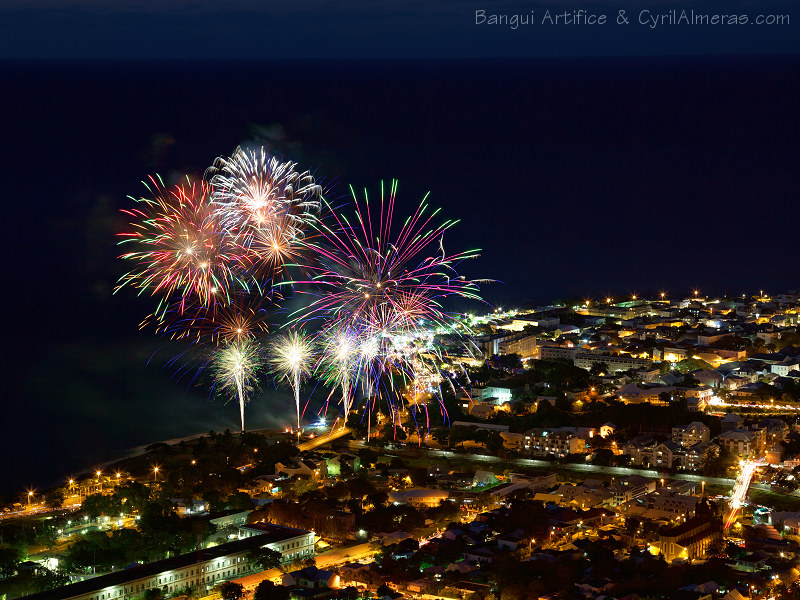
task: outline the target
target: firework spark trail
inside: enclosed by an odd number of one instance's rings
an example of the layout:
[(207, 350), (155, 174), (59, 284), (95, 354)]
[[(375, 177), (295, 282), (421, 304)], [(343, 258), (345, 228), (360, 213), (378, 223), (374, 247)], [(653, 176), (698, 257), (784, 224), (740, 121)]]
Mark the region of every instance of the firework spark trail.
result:
[(275, 372), (288, 381), (294, 392), (297, 415), (297, 427), (299, 435), (301, 414), (300, 397), (300, 385), (302, 380), (310, 374), (313, 366), (313, 347), (311, 343), (303, 334), (296, 331), (289, 331), (288, 333), (277, 338), (273, 346), (270, 361)]
[(153, 324), (157, 334), (165, 335), (175, 340), (184, 339), (191, 339), (193, 343), (204, 345), (218, 345), (246, 339), (254, 339), (259, 335), (269, 331), (270, 312), (277, 307), (280, 296), (274, 293), (272, 297), (241, 292), (233, 292), (228, 303), (216, 302), (208, 307), (197, 301), (186, 302), (183, 298), (177, 298), (167, 305), (159, 316), (150, 313), (140, 325), (140, 329)]
[(211, 364), (213, 376), (220, 392), (232, 392), (232, 397), (238, 400), (240, 410), (241, 426), (241, 431), (245, 432), (244, 408), (249, 399), (247, 395), (255, 390), (258, 371), (263, 366), (263, 361), (259, 347), (256, 342), (249, 340), (239, 340), (223, 346), (214, 353)]

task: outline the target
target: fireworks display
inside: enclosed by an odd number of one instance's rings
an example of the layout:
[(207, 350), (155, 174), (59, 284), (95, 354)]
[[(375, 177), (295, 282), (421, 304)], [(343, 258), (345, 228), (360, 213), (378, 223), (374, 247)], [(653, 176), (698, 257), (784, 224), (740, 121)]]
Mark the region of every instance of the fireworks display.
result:
[[(294, 164), (269, 155), (263, 148), (248, 150), (238, 148), (231, 157), (218, 158), (206, 173), (206, 182), (187, 181), (169, 188), (159, 177), (149, 180), (149, 197), (136, 199), (136, 207), (122, 211), (130, 220), (129, 230), (118, 235), (127, 251), (120, 257), (133, 267), (120, 278), (117, 290), (128, 286), (158, 298), (155, 310), (141, 323), (174, 339), (186, 339), (210, 353), (210, 370), (216, 391), (238, 401), (243, 432), (245, 405), (269, 365), (276, 380), (287, 382), (293, 391), (299, 434), (302, 414), (300, 391), (303, 380), (312, 375), (333, 388), (340, 388), (345, 423), (361, 390), (368, 419), (378, 398), (385, 396), (393, 423), (397, 423), (406, 398), (415, 411), (426, 404), (420, 399), (435, 394), (441, 381), (443, 337), (469, 348), (470, 341), (455, 316), (443, 307), (446, 299), (454, 296), (479, 301), (477, 284), (456, 273), (457, 262), (477, 256), (477, 251), (447, 254), (443, 236), (457, 221), (441, 220), (424, 197), (410, 217), (395, 224), (396, 182), (381, 187), (377, 203), (352, 191), (353, 217), (327, 203), (309, 171), (299, 172)], [(277, 313), (285, 292), (310, 301), (283, 324), (289, 331), (266, 339), (272, 323), (280, 327)], [(302, 327), (316, 331), (311, 338), (298, 330)]]

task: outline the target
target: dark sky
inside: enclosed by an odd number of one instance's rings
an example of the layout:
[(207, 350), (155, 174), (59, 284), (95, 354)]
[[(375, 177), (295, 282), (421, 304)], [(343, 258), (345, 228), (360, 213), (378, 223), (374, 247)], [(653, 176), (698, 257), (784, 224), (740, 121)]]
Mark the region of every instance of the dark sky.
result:
[[(797, 53), (800, 23), (793, 0), (714, 0), (701, 2), (689, 0), (550, 1), (414, 0), (295, 0), (279, 2), (272, 0), (119, 0), (111, 3), (104, 0), (6, 0), (0, 10), (0, 58), (159, 58), (250, 59), (294, 58), (596, 56)], [(693, 8), (698, 14), (747, 15), (746, 24), (650, 26), (647, 10), (654, 16)], [(549, 25), (541, 23), (546, 14), (580, 9), (609, 18), (604, 25)], [(513, 28), (507, 25), (476, 25), (476, 10), (499, 15), (534, 15), (535, 24)], [(759, 15), (789, 15), (790, 24), (769, 26), (754, 23)], [(622, 10), (629, 23), (616, 22)]]
[[(374, 189), (381, 178), (400, 178), (398, 210), (411, 209), (426, 191), (445, 214), (462, 220), (444, 239), (449, 251), (480, 246), (482, 258), (463, 265), (465, 275), (500, 280), (484, 292), (496, 304), (665, 289), (675, 295), (697, 287), (707, 292), (798, 289), (800, 153), (798, 34), (790, 3), (724, 3), (747, 13), (790, 13), (792, 24), (784, 28), (753, 26), (589, 29), (475, 28), (475, 3), (287, 3), (283, 5), (238, 2), (235, 9), (217, 13), (210, 3), (115, 4), (112, 10), (93, 0), (77, 4), (53, 0), (0, 7), (0, 57), (15, 59), (0, 63), (4, 217), (0, 247), (5, 260), (4, 425), (0, 455), (17, 457), (5, 463), (0, 493), (47, 484), (136, 444), (235, 425), (236, 409), (208, 399), (208, 388), (175, 381), (164, 361), (182, 351), (136, 326), (153, 307), (149, 299), (110, 293), (121, 272), (113, 235), (123, 227), (118, 214), (148, 175), (200, 174), (216, 158), (246, 141), (261, 141), (316, 172), (342, 198), (347, 184)], [(268, 387), (251, 409), (253, 422), (264, 425), (292, 409), (287, 397)], [(501, 10), (540, 13), (546, 5), (512, 4)], [(641, 10), (642, 3), (623, 2), (605, 10)]]

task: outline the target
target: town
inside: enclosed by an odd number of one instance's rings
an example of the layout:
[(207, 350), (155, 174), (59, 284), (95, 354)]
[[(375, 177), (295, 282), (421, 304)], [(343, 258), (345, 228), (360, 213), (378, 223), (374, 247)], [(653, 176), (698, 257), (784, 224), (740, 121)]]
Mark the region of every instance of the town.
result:
[(0, 528), (0, 595), (10, 598), (82, 600), (185, 598), (199, 599), (464, 599), (477, 600), (634, 599), (723, 600), (800, 598), (800, 332), (800, 294), (794, 292), (710, 298), (698, 290), (678, 299), (667, 294), (558, 301), (552, 305), (463, 316), (461, 327), (472, 334), (474, 353), (433, 330), (448, 351), (440, 359), (439, 371), (409, 382), (402, 392), (402, 409), (364, 411), (362, 398), (342, 420), (332, 415), (299, 431), (212, 432), (177, 442), (152, 444), (142, 454), (69, 478), (58, 488), (25, 491), (4, 503)]

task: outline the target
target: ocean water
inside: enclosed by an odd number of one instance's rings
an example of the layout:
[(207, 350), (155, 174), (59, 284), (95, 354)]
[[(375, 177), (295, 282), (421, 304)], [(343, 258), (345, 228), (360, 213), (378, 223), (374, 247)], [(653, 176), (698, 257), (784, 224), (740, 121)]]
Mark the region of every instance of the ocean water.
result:
[[(111, 293), (122, 271), (114, 236), (125, 226), (119, 211), (145, 190), (140, 182), (149, 175), (201, 174), (217, 155), (229, 154), (240, 143), (261, 143), (315, 171), (335, 201), (345, 202), (349, 185), (375, 190), (380, 179), (399, 178), (398, 211), (411, 210), (426, 191), (445, 216), (462, 220), (443, 240), (448, 250), (482, 247), (482, 258), (460, 265), (465, 276), (498, 280), (484, 290), (493, 305), (664, 289), (674, 295), (698, 287), (708, 293), (798, 287), (795, 269), (800, 241), (793, 218), (800, 181), (800, 133), (795, 104), (800, 87), (797, 58), (724, 58), (349, 62), (10, 62), (1, 64), (3, 137), (2, 236), (4, 318), (0, 493), (10, 495), (56, 482), (138, 444), (238, 426), (236, 407), (209, 399), (208, 387), (178, 380), (164, 362), (183, 351), (137, 326), (154, 305), (151, 297)], [(293, 404), (286, 391), (267, 385), (247, 413), (253, 426), (266, 426), (289, 419)]]

